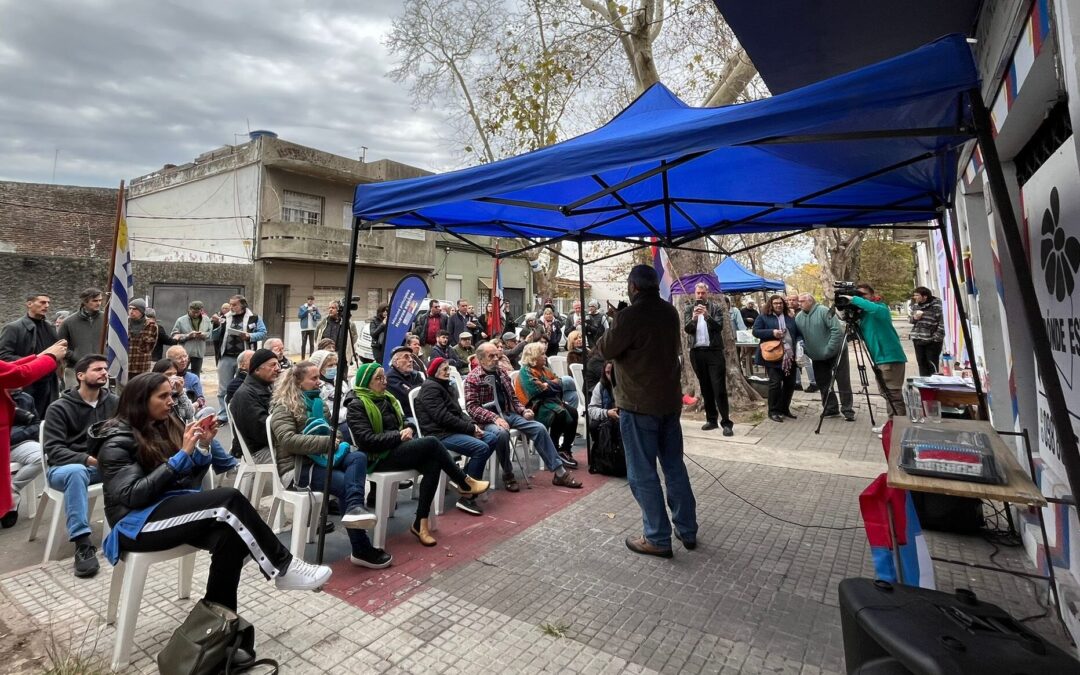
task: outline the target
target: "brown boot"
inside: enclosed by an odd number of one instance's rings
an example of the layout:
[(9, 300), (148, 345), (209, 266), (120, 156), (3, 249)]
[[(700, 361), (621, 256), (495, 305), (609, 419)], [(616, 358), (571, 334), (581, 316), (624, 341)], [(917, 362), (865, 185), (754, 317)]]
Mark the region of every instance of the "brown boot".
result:
[(422, 545), (430, 547), (435, 546), (437, 542), (430, 532), (427, 518), (419, 519), (419, 528), (414, 522), (414, 525), (410, 527), (410, 531), (416, 536)]
[(466, 475), (465, 484), (464, 486), (457, 485), (456, 488), (459, 493), (464, 496), (476, 496), (482, 494), (487, 491), (490, 485), (488, 481), (478, 480)]

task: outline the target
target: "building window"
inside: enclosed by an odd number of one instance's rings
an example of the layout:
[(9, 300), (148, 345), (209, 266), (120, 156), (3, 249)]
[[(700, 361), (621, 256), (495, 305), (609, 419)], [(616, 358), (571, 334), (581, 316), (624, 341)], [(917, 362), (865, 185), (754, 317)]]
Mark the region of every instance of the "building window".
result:
[(319, 196), (285, 190), (283, 194), (282, 219), (285, 222), (313, 225), (322, 225), (322, 210), (323, 200)]

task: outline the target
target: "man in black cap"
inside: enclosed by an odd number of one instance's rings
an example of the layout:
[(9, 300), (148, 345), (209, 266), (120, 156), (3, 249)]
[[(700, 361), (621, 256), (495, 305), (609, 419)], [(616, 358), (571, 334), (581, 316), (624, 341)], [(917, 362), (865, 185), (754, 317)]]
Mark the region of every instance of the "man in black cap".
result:
[[(256, 463), (269, 463), (271, 459), (265, 421), (269, 415), (270, 401), (274, 384), (280, 372), (280, 366), (275, 353), (267, 349), (258, 349), (251, 357), (248, 367), (248, 376), (232, 397), (229, 404), (230, 409), (236, 413), (235, 417), (230, 415), (236, 433), (243, 438)], [(234, 439), (233, 454), (240, 454), (238, 441)]]

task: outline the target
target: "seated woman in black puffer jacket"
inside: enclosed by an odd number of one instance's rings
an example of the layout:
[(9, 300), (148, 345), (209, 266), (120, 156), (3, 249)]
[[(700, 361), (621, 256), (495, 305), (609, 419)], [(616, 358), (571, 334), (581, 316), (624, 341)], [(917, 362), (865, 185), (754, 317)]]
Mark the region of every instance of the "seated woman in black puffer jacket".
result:
[(318, 590), (331, 576), (329, 567), (312, 565), (292, 556), (242, 493), (230, 487), (200, 492), (201, 482), (211, 462), (209, 444), (217, 433), (212, 416), (205, 427), (195, 422), (184, 426), (171, 411), (174, 404), (170, 382), (161, 373), (145, 373), (132, 378), (123, 391), (115, 418), (97, 424), (89, 431), (103, 478), (105, 514), (112, 529), (103, 546), (106, 557), (115, 565), (125, 552), (160, 551), (186, 544), (212, 553), (205, 599), (237, 610), (237, 591), (242, 567), (249, 553), (257, 562), (265, 577), (274, 578), (277, 588), (285, 590)]
[(347, 423), (356, 445), (367, 457), (367, 472), (413, 470), (421, 472), (420, 493), (414, 522), (410, 529), (423, 546), (435, 546), (437, 542), (430, 532), (428, 517), (439, 484), (441, 472), (445, 472), (461, 495), (469, 497), (481, 494), (487, 490), (489, 483), (466, 475), (454, 461), (442, 443), (435, 437), (416, 438), (414, 429), (406, 425), (402, 409), (396, 397), (387, 393), (387, 378), (383, 369), (377, 362), (359, 365), (354, 381), (354, 391), (347, 395)]

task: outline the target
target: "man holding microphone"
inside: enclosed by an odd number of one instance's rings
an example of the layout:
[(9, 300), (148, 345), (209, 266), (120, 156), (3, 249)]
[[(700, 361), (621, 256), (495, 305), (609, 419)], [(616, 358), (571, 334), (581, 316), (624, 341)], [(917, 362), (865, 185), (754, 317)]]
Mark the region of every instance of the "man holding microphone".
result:
[[(606, 360), (613, 360), (616, 374), (614, 392), (626, 458), (628, 478), (632, 492), (642, 511), (643, 535), (626, 537), (627, 549), (639, 554), (668, 558), (673, 556), (671, 541), (673, 523), (675, 535), (689, 551), (697, 546), (696, 503), (683, 458), (683, 440), (680, 422), (682, 395), (680, 383), (680, 322), (677, 310), (659, 296), (659, 277), (652, 266), (638, 265), (631, 270), (628, 280), (630, 306), (618, 312), (596, 347)], [(663, 470), (671, 513), (669, 518), (657, 468), (658, 461)]]

